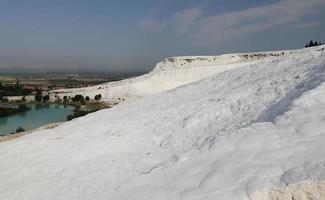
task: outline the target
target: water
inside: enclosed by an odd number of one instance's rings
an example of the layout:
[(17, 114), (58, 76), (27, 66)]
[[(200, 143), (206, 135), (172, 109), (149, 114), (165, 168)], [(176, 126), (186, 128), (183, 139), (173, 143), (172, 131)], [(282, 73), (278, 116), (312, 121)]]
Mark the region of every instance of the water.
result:
[(49, 124), (57, 122), (61, 122), (66, 121), (67, 116), (72, 113), (73, 107), (69, 106), (52, 104), (46, 105), (36, 105), (32, 104), (28, 106), (32, 109), (27, 111), (5, 117), (0, 117), (0, 135), (4, 135), (9, 134), (16, 131), (17, 127), (21, 127), (26, 130), (30, 130)]

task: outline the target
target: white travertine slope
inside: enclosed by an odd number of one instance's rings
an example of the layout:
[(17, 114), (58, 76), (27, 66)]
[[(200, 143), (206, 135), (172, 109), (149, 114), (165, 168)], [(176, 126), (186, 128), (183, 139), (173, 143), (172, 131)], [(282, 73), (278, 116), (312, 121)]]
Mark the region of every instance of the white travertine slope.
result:
[(79, 94), (93, 98), (96, 94), (101, 94), (103, 99), (102, 100), (109, 103), (117, 103), (127, 99), (141, 98), (142, 97), (160, 93), (164, 91), (170, 90), (183, 85), (200, 80), (209, 76), (239, 67), (252, 64), (264, 59), (281, 56), (291, 52), (288, 51), (278, 51), (274, 52), (250, 53), (232, 54), (228, 54), (217, 56), (196, 56), (176, 57), (168, 58), (161, 62), (159, 62), (153, 70), (147, 74), (140, 76), (119, 81), (102, 84), (91, 87), (71, 89), (65, 89), (52, 91), (50, 96), (52, 100), (59, 98), (63, 99), (64, 96), (68, 96), (72, 97), (77, 94)]
[(0, 199), (21, 200), (27, 199), (40, 200), (86, 200), (90, 199), (103, 200), (130, 199), (134, 200), (197, 199), (211, 200), (218, 199), (236, 200), (281, 198), (290, 200), (313, 199), (324, 199), (325, 163), (325, 119), (325, 55), (324, 46), (318, 47), (292, 51), (283, 56), (260, 60), (249, 65), (245, 63), (241, 66), (208, 77), (202, 80), (168, 91), (133, 101), (122, 103), (110, 109), (100, 111), (71, 121), (49, 130), (41, 130), (17, 139), (0, 144)]

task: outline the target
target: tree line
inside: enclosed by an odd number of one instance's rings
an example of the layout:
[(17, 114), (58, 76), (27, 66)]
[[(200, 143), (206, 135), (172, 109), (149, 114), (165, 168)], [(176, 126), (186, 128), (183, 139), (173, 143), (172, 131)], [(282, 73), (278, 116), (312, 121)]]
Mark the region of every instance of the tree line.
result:
[(319, 46), (325, 44), (323, 42), (319, 41), (313, 41), (311, 40), (310, 42), (305, 44), (305, 46), (306, 48), (311, 47)]
[(34, 90), (23, 88), (18, 79), (16, 82), (16, 84), (12, 85), (6, 85), (0, 82), (0, 100), (5, 96), (21, 96), (30, 95), (33, 91)]

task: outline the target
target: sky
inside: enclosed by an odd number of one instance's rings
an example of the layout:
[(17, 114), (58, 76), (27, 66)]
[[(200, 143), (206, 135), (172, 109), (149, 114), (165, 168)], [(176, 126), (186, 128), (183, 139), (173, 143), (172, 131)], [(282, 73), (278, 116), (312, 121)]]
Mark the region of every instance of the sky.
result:
[(259, 51), (302, 48), (306, 42), (313, 40), (321, 40), (325, 42), (325, 0), (319, 0), (156, 0), (0, 0), (0, 70), (11, 69), (39, 69), (51, 71), (65, 71), (70, 70), (77, 72), (87, 71), (112, 72), (135, 72), (148, 71), (154, 67), (156, 63), (167, 57), (190, 55), (214, 55), (235, 52)]

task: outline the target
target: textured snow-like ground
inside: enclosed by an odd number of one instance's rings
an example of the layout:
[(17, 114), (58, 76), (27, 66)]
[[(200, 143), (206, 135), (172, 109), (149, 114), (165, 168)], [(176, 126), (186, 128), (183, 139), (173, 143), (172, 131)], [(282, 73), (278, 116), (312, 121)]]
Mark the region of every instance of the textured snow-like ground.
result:
[[(141, 99), (137, 101), (123, 103), (111, 109), (101, 111), (63, 124), (51, 130), (42, 130), (12, 141), (0, 143), (0, 199), (31, 199), (35, 200), (54, 199), (206, 199), (230, 199), (267, 198), (267, 194), (278, 195), (273, 189), (288, 191), (301, 191), (301, 196), (308, 194), (296, 184), (317, 189), (309, 189), (313, 195), (321, 195), (319, 180), (324, 182), (325, 174), (325, 118), (325, 87), (324, 83), (325, 59), (323, 47), (319, 47), (290, 52), (284, 56), (263, 60), (217, 74), (200, 81), (180, 87), (174, 90)], [(288, 194), (288, 199), (293, 198)]]
[[(135, 180), (125, 186), (114, 199), (202, 199), (206, 200), (223, 199), (271, 199), (277, 197), (282, 200), (292, 200), (293, 194), (302, 194), (294, 196), (296, 200), (305, 199), (325, 199), (325, 115), (325, 82), (322, 85), (304, 94), (294, 102), (291, 109), (276, 119), (274, 123), (270, 122), (264, 122), (254, 123), (237, 131), (230, 137), (216, 142), (213, 148), (191, 159), (180, 162), (168, 169), (162, 169), (151, 174)], [(301, 184), (299, 188), (285, 188), (288, 184)]]

